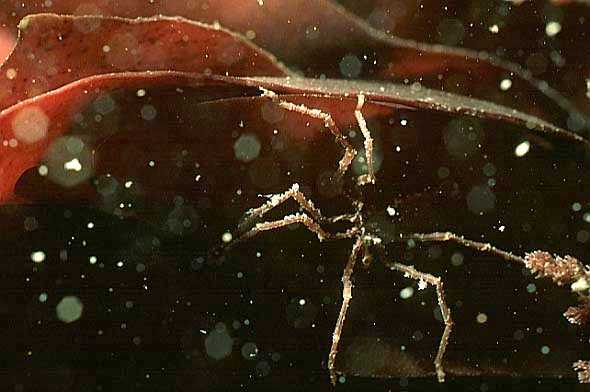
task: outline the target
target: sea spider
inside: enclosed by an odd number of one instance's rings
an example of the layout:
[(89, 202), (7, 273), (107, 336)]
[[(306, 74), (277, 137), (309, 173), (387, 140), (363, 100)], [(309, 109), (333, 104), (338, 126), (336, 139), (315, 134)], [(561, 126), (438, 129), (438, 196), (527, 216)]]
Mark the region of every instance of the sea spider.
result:
[[(381, 238), (367, 229), (363, 212), (363, 203), (358, 200), (351, 201), (356, 209), (353, 213), (327, 217), (301, 192), (298, 184), (294, 184), (283, 193), (268, 195), (269, 200), (260, 206), (247, 211), (246, 216), (238, 225), (237, 234), (231, 242), (223, 246), (224, 250), (264, 232), (282, 228), (294, 224), (301, 224), (316, 235), (319, 241), (353, 240), (352, 249), (342, 276), (342, 302), (338, 318), (334, 329), (331, 348), (328, 359), (328, 367), (332, 384), (336, 383), (338, 371), (334, 368), (342, 331), (352, 294), (352, 276), (356, 262), (362, 254), (362, 263), (368, 267), (373, 259), (371, 250), (383, 251), (384, 247)], [(446, 301), (443, 282), (440, 277), (419, 271), (412, 266), (390, 261), (382, 256), (380, 259), (389, 269), (403, 273), (405, 277), (417, 280), (421, 288), (431, 284), (436, 289), (438, 302), (444, 324), (444, 329), (434, 361), (434, 365), (438, 382), (445, 382), (445, 373), (443, 362), (444, 356), (454, 324)], [(283, 109), (323, 121), (324, 125), (333, 135), (337, 143), (343, 148), (344, 152), (334, 176), (336, 182), (341, 180), (357, 154), (356, 150), (343, 134), (330, 114), (317, 109), (283, 100), (274, 92), (261, 87), (262, 96), (269, 99)], [(420, 242), (440, 242), (451, 241), (463, 246), (498, 256), (508, 261), (519, 263), (534, 270), (530, 265), (529, 256), (539, 255), (534, 252), (523, 258), (495, 247), (488, 243), (473, 241), (451, 232), (400, 234), (394, 241), (401, 242), (412, 240)], [(365, 102), (364, 93), (358, 93), (355, 117), (364, 139), (365, 158), (367, 165), (367, 173), (356, 178), (356, 185), (361, 188), (375, 183), (376, 179), (373, 165), (373, 140), (361, 111)], [(291, 199), (298, 203), (302, 211), (276, 220), (259, 222), (269, 211)], [(349, 222), (351, 226), (343, 232), (331, 232), (325, 229), (325, 225), (343, 221)], [(540, 276), (551, 276), (541, 272)]]

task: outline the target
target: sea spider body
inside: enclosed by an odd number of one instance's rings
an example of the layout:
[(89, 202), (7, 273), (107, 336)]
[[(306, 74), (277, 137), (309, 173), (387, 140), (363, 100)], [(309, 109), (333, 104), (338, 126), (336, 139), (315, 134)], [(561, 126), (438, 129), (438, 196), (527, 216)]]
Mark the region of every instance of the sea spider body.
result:
[[(328, 359), (328, 367), (332, 384), (336, 383), (338, 373), (335, 366), (341, 335), (352, 295), (353, 284), (351, 279), (357, 260), (361, 259), (366, 268), (372, 263), (374, 250), (380, 253), (379, 259), (391, 270), (401, 272), (404, 276), (418, 281), (421, 288), (431, 284), (436, 289), (438, 302), (441, 312), (444, 329), (434, 361), (435, 372), (439, 382), (444, 382), (446, 374), (444, 368), (444, 356), (454, 324), (445, 298), (444, 285), (440, 277), (419, 271), (412, 266), (388, 260), (385, 256), (384, 246), (378, 234), (369, 230), (366, 224), (366, 213), (362, 199), (366, 195), (365, 188), (377, 183), (373, 166), (373, 140), (361, 111), (365, 102), (365, 97), (360, 91), (357, 95), (357, 104), (354, 114), (364, 139), (364, 145), (367, 173), (359, 176), (355, 179), (353, 193), (360, 195), (355, 198), (346, 196), (351, 198), (354, 209), (351, 213), (328, 217), (324, 216), (319, 209), (300, 189), (299, 184), (294, 184), (284, 192), (267, 196), (268, 200), (260, 206), (247, 211), (244, 219), (239, 223), (236, 234), (231, 242), (223, 246), (224, 251), (259, 234), (299, 223), (315, 234), (320, 242), (324, 241), (347, 240), (352, 241), (352, 248), (342, 275), (342, 303), (332, 337), (332, 344)], [(330, 114), (323, 111), (283, 100), (275, 92), (262, 88), (262, 96), (269, 99), (283, 109), (321, 120), (344, 151), (332, 180), (334, 184), (340, 184), (357, 152), (342, 133)], [(498, 256), (508, 261), (518, 263), (528, 267), (527, 259), (499, 249), (487, 243), (473, 241), (449, 232), (399, 234), (394, 238), (394, 242), (405, 242), (411, 240), (418, 242), (442, 242), (451, 241), (463, 246)], [(291, 199), (299, 203), (300, 211), (286, 216), (279, 220), (263, 221), (262, 218), (273, 209)], [(338, 222), (348, 222), (349, 226), (344, 231), (334, 232), (327, 230), (326, 226)]]

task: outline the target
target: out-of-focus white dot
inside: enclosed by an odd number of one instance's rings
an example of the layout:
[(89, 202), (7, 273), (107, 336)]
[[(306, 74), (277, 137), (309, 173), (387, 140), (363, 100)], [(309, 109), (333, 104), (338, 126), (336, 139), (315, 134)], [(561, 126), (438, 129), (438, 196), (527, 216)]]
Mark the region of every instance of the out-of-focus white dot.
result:
[(30, 144), (34, 143), (46, 138), (49, 126), (49, 118), (41, 108), (34, 106), (32, 107), (25, 107), (16, 114), (12, 120), (12, 129), (16, 138), (20, 141)]
[(530, 142), (528, 141), (524, 141), (522, 142), (516, 146), (515, 150), (515, 154), (517, 157), (521, 157), (525, 155), (529, 152), (530, 148)]
[(414, 292), (414, 291), (413, 287), (409, 286), (401, 290), (399, 295), (401, 299), (408, 299), (413, 296)]
[(144, 97), (146, 94), (146, 90), (144, 89), (139, 89), (138, 91), (137, 89), (136, 95), (139, 97)]
[(42, 251), (34, 251), (36, 252), (32, 252), (30, 256), (31, 260), (35, 263), (42, 263), (46, 258), (46, 254)]
[(227, 232), (226, 232), (222, 234), (222, 241), (226, 243), (227, 243), (231, 242), (233, 237), (231, 233)]
[(44, 165), (40, 165), (38, 168), (38, 171), (39, 175), (43, 176), (47, 176), (48, 172), (48, 167)]
[(224, 323), (218, 323), (213, 330), (209, 333), (205, 339), (205, 349), (208, 356), (216, 360), (220, 360), (226, 357), (231, 353), (233, 344), (233, 340), (229, 334), (226, 327)]
[(306, 300), (302, 298), (302, 299), (299, 300), (299, 305), (303, 306), (304, 304), (305, 306)]
[(541, 350), (541, 353), (545, 355), (549, 354), (551, 350), (550, 351), (550, 347), (549, 347), (545, 345), (546, 346), (542, 346), (540, 352)]
[(102, 48), (103, 52), (106, 53), (110, 52), (111, 49), (109, 45), (104, 45)]
[(258, 349), (255, 343), (250, 342), (246, 342), (242, 347), (241, 351), (242, 355), (245, 359), (250, 360), (254, 359), (257, 355), (258, 353)]
[(90, 264), (96, 264), (97, 260), (97, 257), (95, 256), (90, 256), (89, 259)]
[(355, 78), (359, 76), (361, 72), (362, 68), (362, 64), (358, 57), (352, 54), (346, 54), (342, 59), (339, 64), (339, 68), (342, 75), (349, 78)]
[(547, 36), (552, 37), (558, 34), (561, 30), (561, 24), (555, 21), (551, 21), (546, 24), (546, 26), (545, 31)]
[(9, 68), (6, 72), (6, 77), (10, 80), (11, 80), (15, 79), (17, 75), (17, 71), (13, 68)]
[(73, 322), (77, 320), (81, 317), (83, 309), (83, 305), (79, 298), (72, 296), (66, 296), (60, 301), (56, 307), (56, 312), (58, 319), (65, 323), (69, 323)]
[(141, 110), (141, 117), (145, 120), (150, 121), (156, 118), (157, 112), (154, 106), (150, 105), (144, 105)]
[(94, 223), (92, 222), (88, 222), (87, 227), (89, 229), (95, 228), (94, 227)]
[(261, 145), (256, 135), (252, 134), (243, 134), (235, 141), (234, 146), (234, 152), (236, 159), (245, 162), (249, 162), (255, 159), (260, 155)]
[(500, 88), (502, 91), (506, 91), (510, 89), (512, 85), (512, 81), (509, 79), (503, 79), (500, 83)]
[(48, 294), (46, 293), (41, 293), (38, 298), (40, 302), (44, 303), (45, 302), (46, 302), (48, 298)]
[(494, 34), (497, 34), (499, 31), (499, 26), (496, 24), (489, 26), (489, 31)]
[(488, 318), (486, 314), (484, 313), (479, 313), (476, 317), (476, 321), (481, 324), (482, 324), (486, 323)]

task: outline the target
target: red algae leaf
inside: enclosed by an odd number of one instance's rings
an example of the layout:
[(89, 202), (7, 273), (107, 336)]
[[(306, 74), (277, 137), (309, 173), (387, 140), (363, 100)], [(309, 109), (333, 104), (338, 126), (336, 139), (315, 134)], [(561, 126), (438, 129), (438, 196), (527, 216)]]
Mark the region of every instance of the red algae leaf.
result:
[(165, 17), (142, 18), (133, 20), (113, 17), (89, 16), (61, 16), (50, 14), (40, 14), (27, 17), (20, 22), (20, 34), (17, 46), (0, 70), (0, 110), (22, 100), (55, 89), (73, 81), (92, 75), (126, 71), (169, 70), (241, 76), (264, 75), (284, 76), (289, 72), (269, 54), (237, 35), (217, 26), (211, 26), (177, 17), (173, 18)]
[[(18, 18), (30, 13), (51, 11), (56, 13), (117, 15), (126, 17), (149, 16), (157, 14), (176, 15), (209, 23), (217, 22), (234, 31), (246, 34), (257, 44), (274, 54), (282, 61), (309, 76), (346, 77), (368, 79), (418, 81), (429, 88), (444, 89), (452, 88), (455, 92), (496, 102), (564, 124), (569, 115), (583, 116), (565, 97), (545, 83), (532, 77), (529, 71), (516, 64), (508, 62), (487, 53), (407, 40), (375, 29), (331, 0), (294, 0), (287, 2), (277, 0), (253, 1), (240, 0), (185, 2), (156, 1), (149, 3), (142, 1), (128, 1), (123, 5), (107, 1), (95, 1), (90, 5), (71, 0), (54, 1), (49, 7), (41, 0), (34, 0), (16, 7), (16, 2), (9, 2), (0, 9), (0, 21), (15, 26)], [(512, 82), (510, 93), (498, 91), (499, 82), (508, 77)], [(356, 64), (351, 71), (341, 65), (347, 60)], [(492, 83), (481, 83), (483, 77)], [(560, 110), (546, 109), (548, 105)]]
[[(11, 198), (15, 184), (22, 174), (39, 163), (54, 140), (69, 130), (78, 112), (89, 103), (108, 92), (120, 89), (145, 89), (151, 86), (202, 87), (202, 93), (193, 104), (226, 98), (260, 95), (259, 87), (271, 89), (280, 94), (325, 95), (325, 100), (351, 98), (361, 93), (367, 97), (367, 101), (395, 107), (400, 105), (427, 111), (448, 113), (502, 121), (519, 125), (525, 130), (562, 138), (571, 141), (589, 144), (587, 140), (532, 116), (491, 103), (445, 93), (385, 83), (287, 78), (246, 78), (159, 71), (161, 72), (127, 72), (92, 76), (72, 83), (53, 91), (22, 102), (0, 112), (0, 127), (3, 131), (0, 138), (0, 179), (0, 200), (4, 202)], [(328, 103), (325, 110), (337, 113), (338, 103)], [(97, 107), (99, 112), (109, 109), (109, 102), (101, 102)], [(159, 137), (165, 140), (167, 136), (165, 131)], [(226, 120), (219, 118), (220, 123)]]

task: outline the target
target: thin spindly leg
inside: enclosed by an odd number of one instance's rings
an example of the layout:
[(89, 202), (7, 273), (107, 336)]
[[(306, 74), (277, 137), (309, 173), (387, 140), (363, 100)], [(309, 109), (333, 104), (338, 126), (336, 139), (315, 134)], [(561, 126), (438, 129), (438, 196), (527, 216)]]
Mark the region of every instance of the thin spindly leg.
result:
[(373, 161), (373, 140), (370, 132), (368, 129), (366, 121), (361, 111), (365, 101), (365, 98), (363, 94), (359, 94), (357, 98), (357, 105), (354, 113), (358, 124), (364, 138), (365, 157), (368, 169), (368, 173), (359, 177), (358, 180), (358, 184), (360, 185), (369, 184), (367, 183), (373, 184), (375, 183), (375, 179)]
[(436, 232), (424, 234), (420, 233), (404, 234), (400, 236), (400, 241), (413, 240), (423, 242), (439, 242), (452, 241), (469, 248), (475, 249), (481, 252), (485, 252), (493, 254), (503, 258), (505, 260), (519, 263), (526, 264), (525, 259), (519, 256), (495, 247), (488, 243), (479, 242), (467, 239), (462, 236), (449, 232)]
[(358, 230), (354, 227), (344, 232), (332, 233), (326, 231), (315, 221), (305, 213), (297, 213), (295, 214), (286, 216), (280, 220), (257, 223), (254, 227), (239, 237), (238, 240), (243, 240), (248, 239), (262, 232), (278, 229), (293, 224), (301, 224), (305, 225), (307, 229), (316, 234), (320, 242), (327, 240), (334, 240), (352, 238)]
[(290, 199), (294, 199), (300, 206), (303, 210), (310, 214), (313, 219), (320, 223), (333, 223), (345, 220), (352, 222), (357, 218), (358, 212), (354, 214), (344, 214), (332, 217), (324, 217), (319, 209), (315, 207), (314, 203), (310, 200), (306, 198), (304, 194), (299, 190), (299, 185), (295, 182), (290, 189), (280, 194), (275, 194), (268, 196), (268, 201), (259, 207), (247, 211), (246, 216), (238, 225), (239, 229), (246, 228), (250, 226), (254, 220), (261, 218), (267, 213), (276, 207)]
[(271, 210), (290, 199), (294, 199), (300, 206), (304, 210), (310, 214), (312, 218), (319, 222), (325, 221), (320, 210), (314, 206), (314, 203), (306, 198), (304, 194), (299, 189), (299, 185), (296, 183), (291, 186), (291, 188), (283, 193), (279, 194), (270, 195), (268, 201), (257, 208), (251, 209), (246, 212), (246, 217), (240, 222), (239, 227), (245, 227), (250, 225), (252, 221), (262, 217)]
[(328, 361), (328, 367), (332, 384), (335, 385), (337, 376), (335, 368), (335, 361), (338, 351), (338, 346), (347, 312), (352, 295), (352, 283), (351, 278), (358, 255), (363, 245), (362, 238), (359, 236), (354, 244), (342, 277), (343, 290), (342, 294), (343, 300), (335, 328), (333, 334), (333, 340)]
[(359, 229), (355, 227), (350, 228), (343, 232), (332, 233), (325, 230), (315, 221), (311, 217), (304, 213), (297, 213), (292, 215), (288, 215), (279, 220), (258, 223), (249, 230), (239, 235), (230, 242), (216, 249), (215, 252), (224, 251), (228, 251), (236, 245), (257, 235), (264, 232), (279, 229), (294, 224), (303, 224), (306, 228), (317, 236), (320, 242), (330, 240), (350, 239), (358, 235)]
[(276, 93), (270, 90), (260, 87), (263, 97), (268, 97), (280, 107), (286, 110), (302, 114), (323, 121), (326, 128), (334, 135), (336, 142), (344, 148), (345, 152), (339, 163), (339, 167), (336, 173), (336, 179), (340, 180), (344, 175), (357, 153), (357, 152), (348, 141), (342, 133), (330, 114), (317, 109), (309, 108), (303, 104), (299, 105), (280, 99)]
[(442, 315), (445, 326), (440, 342), (437, 354), (435, 358), (434, 363), (438, 381), (442, 383), (445, 379), (445, 374), (443, 366), (443, 359), (448, 343), (450, 335), (452, 331), (453, 323), (450, 310), (446, 302), (444, 292), (443, 283), (441, 279), (430, 274), (424, 273), (417, 270), (413, 267), (398, 263), (385, 262), (390, 269), (399, 271), (405, 274), (404, 276), (435, 286), (437, 292), (438, 302)]

